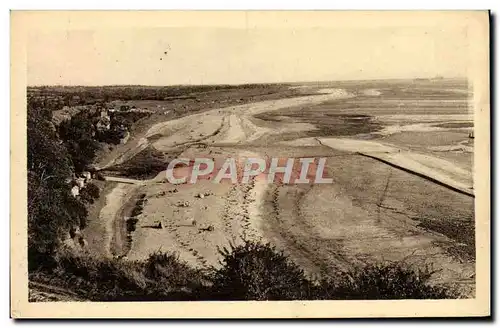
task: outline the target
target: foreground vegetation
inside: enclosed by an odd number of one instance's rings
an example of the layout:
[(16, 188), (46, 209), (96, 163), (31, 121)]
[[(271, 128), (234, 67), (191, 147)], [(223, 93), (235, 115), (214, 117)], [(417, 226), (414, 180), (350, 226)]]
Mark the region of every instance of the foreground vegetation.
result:
[(307, 277), (302, 269), (270, 245), (246, 241), (244, 244), (221, 250), (221, 267), (202, 270), (193, 268), (178, 259), (175, 254), (161, 253), (152, 253), (146, 262), (131, 262), (113, 259), (96, 259), (88, 256), (63, 253), (55, 257), (49, 266), (31, 273), (30, 279), (63, 287), (77, 294), (79, 298), (94, 301), (132, 301), (205, 300), (351, 300), (374, 299), (432, 299), (455, 298), (454, 294), (444, 288), (430, 285), (428, 280), (433, 273), (427, 268), (412, 269), (403, 263), (391, 263), (354, 268), (347, 272), (337, 272), (320, 280), (313, 280)]

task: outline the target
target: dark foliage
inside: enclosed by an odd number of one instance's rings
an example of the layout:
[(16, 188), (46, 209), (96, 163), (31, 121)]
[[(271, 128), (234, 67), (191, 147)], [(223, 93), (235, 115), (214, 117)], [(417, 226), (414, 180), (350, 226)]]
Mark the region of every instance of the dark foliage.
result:
[(149, 113), (137, 112), (111, 112), (110, 115), (110, 129), (102, 131), (96, 131), (96, 139), (102, 142), (115, 145), (119, 144), (126, 134), (128, 130), (129, 132), (133, 130), (133, 125), (140, 120), (149, 116)]
[(266, 85), (258, 84), (247, 84), (245, 85), (186, 85), (158, 87), (159, 86), (109, 86), (105, 87), (75, 86), (63, 86), (59, 87), (49, 86), (44, 86), (33, 88), (28, 88), (29, 98), (40, 107), (47, 108), (54, 110), (60, 109), (64, 106), (99, 104), (115, 100), (161, 100), (184, 99), (192, 98), (189, 94), (196, 93), (236, 89), (253, 89), (266, 87)]
[(179, 259), (176, 254), (156, 252), (150, 255), (144, 266), (144, 274), (148, 281), (149, 293), (155, 297), (153, 298), (174, 299), (179, 296), (179, 299), (194, 300), (202, 298), (205, 292), (205, 286), (208, 282), (208, 277), (202, 271), (194, 269)]
[(131, 262), (115, 259), (97, 259), (87, 256), (76, 256), (72, 254), (65, 254), (57, 256), (50, 267), (46, 267), (43, 274), (56, 280), (59, 286), (67, 288), (85, 298), (96, 301), (225, 300), (348, 300), (381, 299), (442, 299), (459, 297), (442, 287), (429, 285), (429, 279), (433, 273), (427, 269), (414, 269), (400, 262), (358, 267), (344, 273), (332, 272), (331, 276), (321, 281), (316, 281), (306, 278), (303, 271), (283, 254), (268, 244), (261, 244), (248, 241), (241, 245), (220, 251), (223, 258), (221, 268), (204, 271), (194, 269), (178, 258), (175, 254), (155, 252), (144, 262)]
[(96, 185), (92, 183), (88, 183), (86, 186), (85, 190), (88, 192), (91, 197), (95, 199), (99, 198), (100, 194), (100, 189)]
[(216, 299), (245, 300), (283, 300), (306, 299), (310, 297), (311, 282), (307, 280), (302, 269), (290, 261), (283, 253), (278, 251), (269, 244), (264, 245), (247, 241), (243, 245), (235, 246), (230, 246), (230, 249), (225, 248), (220, 251), (223, 267), (215, 272), (213, 279), (212, 295)]
[(27, 169), (43, 183), (49, 187), (58, 188), (65, 184), (64, 181), (71, 173), (73, 168), (67, 150), (59, 141), (56, 134), (55, 128), (50, 121), (50, 112), (28, 106), (27, 133)]
[[(161, 152), (157, 151), (152, 147), (148, 147), (134, 156), (125, 163), (117, 165), (107, 169), (111, 173), (122, 175), (133, 178), (144, 179), (152, 178), (167, 167), (169, 159)], [(176, 156), (176, 153), (172, 152), (169, 156)]]
[(105, 179), (104, 175), (100, 172), (96, 172), (95, 174), (95, 178), (100, 181), (105, 181)]
[(71, 118), (70, 120), (64, 121), (59, 125), (59, 135), (70, 155), (75, 169), (78, 172), (85, 170), (95, 157), (96, 153), (99, 148), (98, 142), (94, 138), (93, 132), (95, 133), (92, 119), (87, 113), (79, 113)]
[(33, 255), (29, 259), (29, 268), (35, 267), (37, 262), (42, 266), (46, 262), (50, 262), (50, 258), (67, 231), (74, 226), (85, 226), (86, 222), (87, 211), (81, 202), (71, 196), (67, 179), (71, 174), (73, 169), (69, 154), (66, 149), (57, 138), (55, 129), (50, 122), (50, 114), (31, 105), (28, 108), (27, 134), (28, 144), (27, 160), (28, 178), (28, 254)]
[(407, 299), (443, 299), (456, 297), (450, 291), (442, 287), (429, 285), (429, 281), (433, 273), (428, 267), (420, 268), (412, 268), (406, 264), (401, 262), (394, 262), (383, 264), (372, 264), (356, 268), (344, 273), (339, 273), (332, 277), (323, 281), (316, 287), (315, 292), (317, 299), (361, 300)]
[(99, 198), (100, 192), (99, 188), (94, 184), (92, 183), (88, 183), (80, 192), (80, 199), (84, 202), (89, 204), (93, 204), (95, 200)]
[(225, 300), (308, 300), (393, 299), (437, 299), (452, 298), (456, 296), (444, 288), (430, 285), (429, 281), (433, 273), (428, 268), (420, 269), (412, 268), (401, 262), (372, 265), (354, 268), (347, 272), (332, 272), (331, 276), (320, 281), (316, 281), (308, 279), (301, 268), (289, 260), (284, 254), (268, 244), (261, 244), (247, 241), (242, 245), (225, 249), (221, 251), (223, 267), (217, 270), (213, 276), (213, 284), (210, 290), (210, 299)]
[(58, 280), (58, 284), (62, 284), (68, 288), (91, 300), (110, 301), (122, 298), (125, 301), (128, 295), (133, 295), (139, 299), (143, 298), (147, 293), (146, 284), (139, 273), (141, 270), (141, 263), (127, 263), (116, 260), (108, 259), (97, 259), (86, 256), (77, 256), (73, 254), (64, 254), (57, 257), (57, 265), (56, 269), (50, 272), (50, 276)]
[(85, 299), (96, 301), (150, 301), (173, 300), (189, 300), (198, 299), (205, 279), (202, 272), (192, 268), (172, 254), (154, 253), (145, 262), (128, 262), (115, 259), (98, 259), (85, 255), (78, 255), (61, 253), (53, 259), (52, 266), (32, 273), (29, 279), (41, 281), (47, 284), (53, 284), (63, 289), (67, 289)]
[(111, 122), (111, 129), (122, 127), (122, 126), (130, 130), (135, 122), (139, 121), (141, 119), (149, 116), (150, 114), (149, 113), (139, 112), (115, 112), (110, 114)]
[(127, 228), (127, 232), (132, 232), (136, 230), (136, 225), (138, 221), (139, 220), (135, 217), (129, 217), (128, 219), (127, 217), (126, 224)]

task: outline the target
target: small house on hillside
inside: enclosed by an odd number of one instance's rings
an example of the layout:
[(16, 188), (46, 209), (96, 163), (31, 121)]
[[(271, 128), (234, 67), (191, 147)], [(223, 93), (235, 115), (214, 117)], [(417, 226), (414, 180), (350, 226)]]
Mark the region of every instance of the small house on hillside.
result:
[(104, 131), (109, 130), (111, 126), (111, 121), (110, 116), (109, 116), (107, 111), (105, 110), (101, 110), (100, 115), (100, 117), (97, 123), (96, 124), (96, 129), (101, 132)]
[(72, 187), (71, 192), (71, 193), (73, 197), (77, 197), (79, 194), (79, 192), (80, 188), (76, 185)]
[(85, 178), (79, 177), (81, 178), (78, 178), (75, 180), (76, 184), (79, 188), (84, 188), (85, 184)]
[(83, 171), (85, 172), (82, 172), (82, 176), (85, 180), (85, 182), (89, 182), (92, 178), (91, 173), (87, 171)]
[(109, 116), (107, 110), (103, 109), (101, 109), (100, 114), (100, 118), (103, 119), (109, 119)]

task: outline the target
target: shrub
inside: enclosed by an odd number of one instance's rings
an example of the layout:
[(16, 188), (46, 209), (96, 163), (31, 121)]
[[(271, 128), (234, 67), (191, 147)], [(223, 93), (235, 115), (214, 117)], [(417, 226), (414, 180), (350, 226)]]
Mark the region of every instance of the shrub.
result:
[(281, 300), (308, 299), (312, 285), (306, 278), (302, 269), (290, 261), (283, 253), (278, 251), (269, 244), (261, 244), (245, 240), (243, 244), (238, 246), (230, 245), (230, 249), (224, 248), (220, 251), (223, 267), (213, 274), (212, 299), (251, 300)]
[(142, 214), (143, 208), (141, 205), (136, 205), (133, 209), (131, 213), (132, 216), (137, 216), (141, 214)]
[(95, 200), (99, 198), (100, 192), (99, 188), (94, 184), (90, 183), (89, 182), (80, 192), (80, 198), (83, 202), (91, 204), (93, 204)]
[(95, 175), (95, 178), (100, 181), (105, 181), (105, 177), (104, 176), (101, 172), (97, 172)]
[(136, 201), (135, 205), (131, 212), (131, 216), (134, 217), (141, 215), (143, 211), (145, 201), (141, 194)]
[(136, 229), (136, 225), (138, 221), (139, 220), (135, 217), (130, 217), (126, 219), (127, 230), (129, 233), (135, 231)]
[[(61, 251), (55, 258), (55, 267), (52, 271), (46, 272), (45, 276), (50, 276), (59, 287), (69, 289), (86, 299), (94, 301), (127, 301), (192, 300), (197, 298), (200, 293), (194, 291), (201, 290), (201, 284), (205, 279), (201, 271), (191, 268), (185, 263), (180, 261), (175, 255), (162, 253), (154, 253), (144, 262), (132, 262), (115, 259), (100, 259), (87, 255), (77, 255)], [(40, 276), (40, 272), (31, 276)]]
[(144, 262), (132, 262), (115, 259), (98, 259), (85, 255), (77, 255), (66, 253), (59, 253), (52, 264), (44, 269), (59, 287), (68, 289), (86, 299), (97, 301), (140, 301), (195, 300), (352, 300), (375, 299), (433, 299), (456, 298), (456, 295), (442, 287), (429, 285), (429, 280), (433, 272), (427, 268), (414, 270), (403, 262), (397, 262), (357, 267), (345, 273), (332, 273), (331, 277), (318, 281), (308, 280), (300, 267), (290, 261), (284, 254), (268, 244), (246, 241), (241, 245), (220, 250), (222, 257), (221, 268), (204, 271), (193, 268), (178, 258), (175, 254), (155, 252)]
[(225, 249), (221, 251), (223, 267), (215, 271), (210, 294), (210, 299), (233, 300), (319, 300), (382, 299), (434, 299), (457, 298), (455, 293), (441, 286), (434, 286), (429, 282), (433, 272), (428, 267), (420, 268), (413, 268), (403, 262), (393, 262), (355, 267), (346, 272), (332, 272), (330, 277), (317, 281), (307, 279), (302, 269), (288, 259), (284, 254), (268, 244), (261, 244), (245, 240), (244, 244), (236, 247), (231, 245), (231, 249)]
[(148, 288), (151, 296), (156, 300), (164, 299), (181, 300), (190, 300), (203, 298), (205, 286), (208, 282), (208, 277), (200, 270), (195, 269), (191, 267), (186, 263), (179, 260), (177, 254), (169, 253), (156, 252), (150, 255), (144, 266), (144, 273), (149, 282)]
[(414, 269), (403, 262), (390, 262), (382, 264), (370, 264), (363, 267), (357, 267), (347, 272), (338, 274), (326, 280), (323, 280), (316, 289), (315, 293), (318, 299), (334, 299), (349, 300), (353, 299), (357, 300), (368, 299), (437, 299), (452, 298), (457, 297), (451, 291), (439, 286), (433, 286), (428, 282), (434, 272), (427, 267)]
[(99, 198), (100, 194), (100, 189), (96, 185), (92, 183), (88, 183), (85, 189), (91, 197), (95, 199)]
[(79, 292), (83, 296), (91, 300), (100, 301), (105, 301), (125, 299), (132, 295), (139, 299), (144, 298), (147, 294), (146, 283), (143, 275), (141, 272), (142, 267), (140, 263), (132, 262), (123, 262), (112, 259), (97, 259), (86, 255), (60, 254), (57, 258), (58, 267), (53, 273), (63, 280), (67, 287)]

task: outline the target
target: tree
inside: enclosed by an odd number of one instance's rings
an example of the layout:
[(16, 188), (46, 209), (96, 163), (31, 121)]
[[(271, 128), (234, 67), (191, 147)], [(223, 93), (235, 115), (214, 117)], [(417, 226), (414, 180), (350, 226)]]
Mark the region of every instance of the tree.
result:
[(28, 111), (27, 134), (27, 147), (28, 145), (27, 158), (28, 170), (36, 174), (40, 180), (49, 184), (59, 184), (71, 174), (72, 170), (72, 165), (67, 151), (64, 146), (57, 139), (55, 129), (52, 124), (48, 119), (49, 115), (45, 112), (37, 109), (29, 108)]
[(47, 265), (60, 242), (71, 227), (77, 226), (84, 227), (86, 222), (87, 211), (81, 201), (73, 197), (70, 193), (70, 186), (67, 182), (73, 171), (70, 155), (64, 146), (58, 139), (54, 128), (50, 121), (50, 115), (45, 111), (29, 106), (28, 111), (27, 131), (28, 143), (27, 159), (28, 181), (28, 258), (30, 270), (37, 267)]
[(94, 130), (94, 127), (92, 123), (92, 119), (85, 113), (79, 113), (68, 120), (61, 123), (59, 127), (59, 134), (65, 145), (70, 155), (76, 171), (80, 172), (86, 169), (86, 168), (93, 160), (99, 147), (98, 142), (94, 139), (92, 134)]
[(98, 187), (95, 184), (89, 183), (80, 192), (80, 196), (81, 200), (87, 203), (92, 204), (93, 204), (94, 200), (98, 199), (99, 197), (100, 191)]

